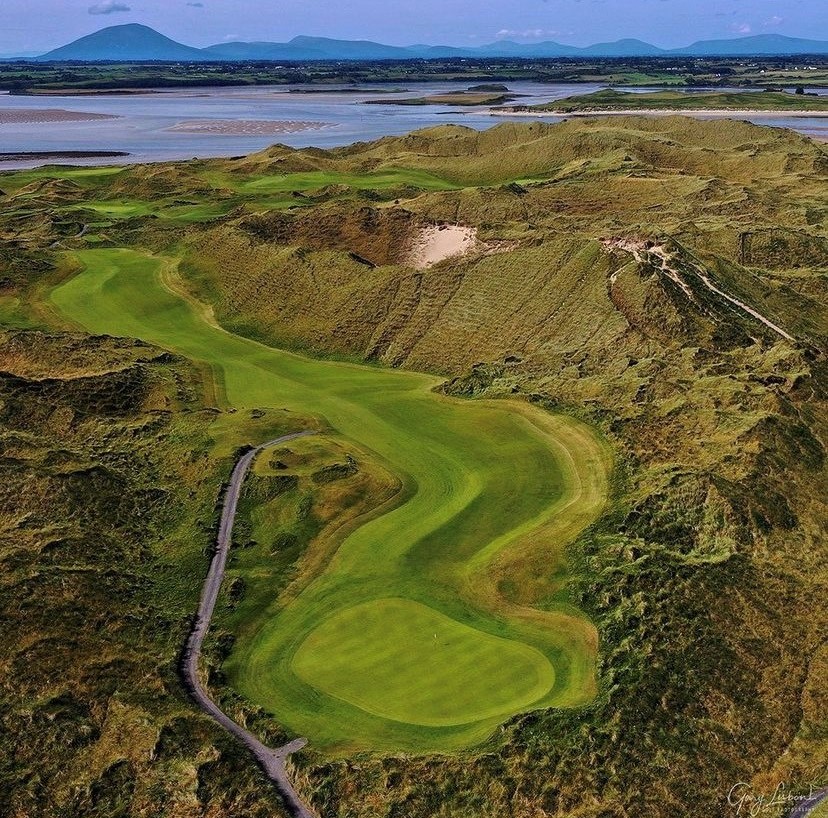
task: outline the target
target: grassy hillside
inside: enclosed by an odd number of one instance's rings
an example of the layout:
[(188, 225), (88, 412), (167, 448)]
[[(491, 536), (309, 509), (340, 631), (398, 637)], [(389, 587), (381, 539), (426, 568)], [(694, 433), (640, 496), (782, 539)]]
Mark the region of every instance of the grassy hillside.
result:
[[(598, 426), (616, 453), (607, 511), (568, 547), (563, 600), (587, 614), (599, 634), (596, 695), (589, 704), (516, 716), (489, 745), (446, 756), (302, 754), (299, 785), (325, 816), (671, 816), (727, 816), (726, 794), (741, 779), (760, 793), (826, 783), (825, 646), (828, 635), (824, 533), (828, 228), (826, 147), (790, 133), (741, 123), (619, 117), (608, 120), (499, 126), (483, 134), (450, 126), (332, 151), (272, 149), (244, 159), (97, 171), (37, 170), (0, 178), (0, 237), (9, 251), (0, 258), (0, 313), (8, 325), (57, 324), (44, 292), (81, 271), (73, 253), (128, 248), (177, 262), (177, 284), (195, 302), (207, 302), (221, 326), (249, 339), (327, 357), (437, 373), (446, 394), (473, 399), (524, 396), (538, 407), (566, 413)], [(338, 441), (304, 462), (298, 449), (260, 467), (243, 507), (245, 520), (215, 644), (211, 679), (235, 707), (245, 704), (225, 684), (234, 678), (233, 634), (240, 638), (275, 589), (286, 606), (304, 576), (337, 554), (336, 515), (370, 514), (394, 486), (394, 469)], [(482, 251), (417, 271), (407, 264), (407, 247), (424, 224), (461, 223), (478, 228)], [(560, 576), (560, 564), (514, 558), (501, 575), (539, 578), (505, 588), (515, 601), (533, 604), (544, 586)], [(212, 815), (238, 814), (239, 781), (219, 776), (200, 792)], [(231, 419), (244, 415), (244, 436), (265, 431), (246, 412), (222, 416), (224, 456), (239, 439)], [(113, 775), (125, 814), (140, 814), (145, 802)], [(334, 618), (316, 637), (337, 644), (343, 623)], [(163, 573), (147, 580), (156, 595), (173, 586)], [(325, 674), (309, 654), (299, 659), (299, 671)], [(181, 509), (212, 508), (198, 492)], [(19, 792), (19, 761), (3, 773)], [(158, 372), (174, 372), (181, 365), (161, 358)], [(110, 341), (85, 340), (98, 356)], [(167, 458), (166, 444), (151, 447), (152, 458)], [(162, 775), (152, 760), (140, 775)], [(175, 403), (168, 422), (185, 422)], [(58, 746), (51, 721), (43, 732)], [(102, 696), (103, 679), (88, 682)], [(97, 814), (83, 804), (75, 814)]]
[(828, 111), (828, 100), (815, 94), (797, 94), (767, 90), (761, 92), (741, 91), (717, 92), (686, 92), (666, 90), (646, 93), (632, 93), (608, 88), (588, 94), (573, 96), (540, 106), (532, 106), (529, 110), (551, 110), (569, 113), (585, 112), (653, 110), (680, 111), (718, 110), (749, 111)]

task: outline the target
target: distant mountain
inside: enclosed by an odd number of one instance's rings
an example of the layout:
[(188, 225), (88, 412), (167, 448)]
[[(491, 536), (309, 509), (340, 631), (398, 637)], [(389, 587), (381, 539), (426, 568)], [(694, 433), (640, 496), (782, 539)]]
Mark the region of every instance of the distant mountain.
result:
[(475, 49), (472, 56), (486, 56), (527, 58), (528, 57), (558, 57), (577, 56), (581, 49), (551, 41), (529, 44), (517, 43), (510, 41), (500, 41)]
[(146, 26), (138, 24), (127, 24), (105, 28), (38, 57), (38, 61), (110, 61), (114, 60), (143, 61), (203, 61), (210, 58), (202, 50), (183, 45)]
[(407, 48), (384, 45), (369, 41), (348, 41), (317, 37), (299, 36), (290, 41), (290, 44), (324, 52), (329, 58), (344, 59), (374, 59), (378, 60), (387, 59), (407, 59), (411, 57), (411, 51)]
[(622, 39), (614, 42), (596, 44), (579, 50), (580, 56), (618, 56), (622, 57), (633, 56), (660, 56), (666, 54), (665, 50), (637, 39)]
[(121, 60), (144, 61), (300, 61), (327, 60), (382, 60), (493, 57), (535, 58), (588, 57), (740, 56), (828, 54), (828, 42), (773, 35), (762, 35), (732, 39), (701, 41), (680, 49), (665, 50), (638, 39), (625, 39), (581, 48), (551, 41), (530, 44), (502, 41), (474, 48), (421, 45), (407, 47), (391, 46), (369, 41), (348, 41), (321, 37), (299, 36), (285, 43), (269, 42), (233, 42), (217, 44), (201, 49), (182, 45), (143, 25), (130, 24), (106, 28), (36, 58), (40, 61), (104, 61)]
[(272, 43), (264, 42), (250, 43), (236, 42), (219, 44), (207, 47), (203, 51), (220, 59), (240, 60), (312, 60), (316, 59), (357, 60), (408, 59), (412, 58), (412, 49), (385, 45), (369, 41), (347, 41), (318, 37), (298, 36), (287, 43)]
[(292, 46), (289, 42), (284, 44), (265, 42), (228, 42), (210, 46), (202, 50), (208, 59), (236, 61), (268, 61), (319, 60), (326, 58), (324, 53), (310, 49)]
[(789, 37), (776, 34), (764, 34), (735, 39), (700, 41), (684, 48), (672, 50), (669, 54), (700, 56), (751, 56), (774, 55), (828, 54), (828, 42)]

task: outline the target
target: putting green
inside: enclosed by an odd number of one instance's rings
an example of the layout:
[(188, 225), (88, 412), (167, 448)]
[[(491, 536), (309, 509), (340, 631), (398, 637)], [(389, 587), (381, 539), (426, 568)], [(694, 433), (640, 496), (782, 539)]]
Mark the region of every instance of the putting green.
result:
[(541, 698), (554, 684), (554, 669), (543, 654), (528, 646), (492, 636), (459, 623), (419, 603), (398, 599), (371, 601), (334, 614), (307, 637), (293, 657), (293, 669), (308, 684), (378, 716), (412, 724), (438, 726), (464, 724), (483, 718), (513, 713)]
[(609, 453), (590, 428), (568, 417), (551, 415), (520, 401), (462, 401), (433, 392), (440, 379), (422, 374), (307, 358), (232, 335), (213, 324), (210, 311), (174, 292), (175, 264), (127, 250), (91, 250), (75, 255), (84, 269), (52, 292), (52, 301), (63, 314), (93, 332), (141, 338), (210, 365), (230, 405), (240, 408), (277, 407), (317, 417), (396, 473), (403, 486), (396, 505), (345, 535), (330, 563), (286, 602), (275, 598), (261, 616), (239, 628), (234, 649), (225, 666), (231, 685), (329, 753), (369, 750), (445, 751), (484, 741), (507, 716), (535, 708), (580, 705), (594, 697), (597, 638), (593, 625), (575, 609), (551, 603), (565, 574), (562, 550), (600, 511), (606, 499)]

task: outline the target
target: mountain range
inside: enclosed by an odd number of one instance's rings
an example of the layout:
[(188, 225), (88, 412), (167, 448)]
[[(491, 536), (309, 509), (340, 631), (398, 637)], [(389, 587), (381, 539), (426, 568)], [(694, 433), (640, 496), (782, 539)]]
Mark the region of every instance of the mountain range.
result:
[(369, 41), (350, 41), (320, 37), (298, 36), (287, 42), (226, 42), (202, 48), (191, 47), (175, 41), (144, 25), (127, 24), (104, 28), (33, 59), (40, 61), (53, 62), (74, 61), (272, 61), (432, 59), (450, 57), (484, 58), (490, 57), (539, 58), (570, 57), (619, 57), (821, 55), (828, 54), (828, 42), (767, 34), (732, 39), (700, 41), (679, 49), (663, 49), (637, 39), (625, 39), (583, 47), (576, 47), (551, 41), (527, 44), (501, 40), (478, 48), (420, 45), (405, 47), (391, 46)]

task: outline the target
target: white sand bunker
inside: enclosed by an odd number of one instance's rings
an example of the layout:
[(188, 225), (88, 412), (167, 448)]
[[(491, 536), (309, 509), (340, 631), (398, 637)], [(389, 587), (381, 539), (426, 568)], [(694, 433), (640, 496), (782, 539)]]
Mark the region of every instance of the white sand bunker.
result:
[(426, 269), (446, 259), (466, 255), (483, 248), (478, 239), (478, 232), (476, 228), (453, 225), (436, 225), (420, 229), (413, 242), (408, 257), (408, 262), (418, 269)]

